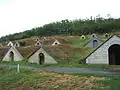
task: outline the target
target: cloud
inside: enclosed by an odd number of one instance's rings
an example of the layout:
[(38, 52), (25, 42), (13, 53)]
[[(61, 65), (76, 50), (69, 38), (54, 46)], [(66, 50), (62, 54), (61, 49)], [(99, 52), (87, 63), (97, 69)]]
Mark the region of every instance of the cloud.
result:
[(107, 15), (109, 12), (112, 16), (117, 17), (120, 15), (118, 12), (119, 12), (119, 0), (5, 0), (4, 2), (2, 1), (4, 0), (0, 1), (0, 31), (3, 31), (0, 33), (0, 37), (1, 36), (9, 34), (19, 32), (30, 29), (36, 27), (41, 26), (48, 23), (56, 21), (59, 21), (63, 19), (69, 19), (84, 18), (92, 16), (96, 16), (96, 15), (100, 14), (103, 16)]

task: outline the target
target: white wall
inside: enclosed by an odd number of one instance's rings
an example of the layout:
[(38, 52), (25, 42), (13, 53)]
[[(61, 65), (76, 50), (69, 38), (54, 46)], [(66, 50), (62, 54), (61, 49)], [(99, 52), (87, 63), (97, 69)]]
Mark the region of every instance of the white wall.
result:
[(10, 61), (10, 59), (9, 55), (11, 51), (14, 53), (14, 61), (22, 61), (23, 59), (23, 58), (20, 53), (19, 53), (15, 47), (13, 48), (12, 46), (6, 54), (4, 58), (3, 57), (3, 61)]
[(108, 50), (111, 45), (115, 44), (119, 44), (120, 46), (120, 38), (116, 36), (113, 36), (112, 38), (105, 43), (93, 53), (86, 59), (86, 63), (91, 64), (109, 64), (108, 55)]
[(56, 64), (57, 62), (48, 54), (41, 48), (29, 58), (28, 62), (32, 63), (36, 63), (39, 64), (39, 53), (43, 53), (44, 54), (44, 58), (45, 58), (44, 64)]

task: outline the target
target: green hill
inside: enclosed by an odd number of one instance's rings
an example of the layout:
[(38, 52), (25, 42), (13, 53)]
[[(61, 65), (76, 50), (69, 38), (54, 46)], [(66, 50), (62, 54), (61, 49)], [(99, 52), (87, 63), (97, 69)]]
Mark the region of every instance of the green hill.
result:
[(101, 17), (94, 18), (93, 20), (92, 16), (90, 19), (82, 20), (83, 19), (76, 20), (72, 20), (74, 21), (68, 20), (68, 19), (57, 22), (50, 23), (45, 25), (41, 27), (37, 27), (30, 30), (27, 30), (23, 32), (13, 34), (4, 36), (0, 38), (0, 42), (11, 40), (15, 40), (19, 39), (28, 38), (32, 36), (48, 36), (63, 35), (63, 36), (68, 35), (68, 36), (71, 35), (78, 35), (87, 34), (85, 35), (93, 33), (100, 33), (98, 34), (109, 32), (109, 33), (111, 32), (115, 32), (120, 30), (120, 18), (116, 19), (114, 18), (110, 18), (106, 19)]

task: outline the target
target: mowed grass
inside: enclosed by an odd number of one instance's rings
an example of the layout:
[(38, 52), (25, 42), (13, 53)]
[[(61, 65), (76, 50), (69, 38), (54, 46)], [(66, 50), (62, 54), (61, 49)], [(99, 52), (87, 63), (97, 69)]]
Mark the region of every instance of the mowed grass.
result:
[(41, 64), (43, 65), (33, 63), (29, 63), (26, 61), (21, 61), (11, 62), (5, 61), (7, 62), (3, 61), (5, 62), (0, 62), (0, 64), (3, 64), (4, 66), (4, 64), (9, 67), (10, 66), (12, 65), (17, 66), (19, 63), (20, 67), (29, 66), (27, 67), (39, 68), (44, 67), (42, 68), (47, 67), (60, 67), (73, 68), (89, 68), (93, 69), (91, 68), (95, 69), (94, 68), (98, 69), (109, 70), (115, 70), (119, 71), (120, 69), (120, 65), (113, 65), (99, 64), (83, 64), (75, 63), (77, 64), (73, 63), (74, 64), (71, 63), (67, 64), (69, 63), (65, 63), (53, 64)]
[(106, 88), (106, 85), (105, 85), (100, 82), (105, 80), (105, 78), (103, 77), (96, 76), (92, 76), (74, 75), (60, 73), (62, 74), (59, 73), (51, 72), (37, 70), (33, 69), (35, 70), (20, 69), (20, 73), (17, 73), (16, 69), (14, 68), (0, 68), (0, 90), (96, 90), (102, 88)]

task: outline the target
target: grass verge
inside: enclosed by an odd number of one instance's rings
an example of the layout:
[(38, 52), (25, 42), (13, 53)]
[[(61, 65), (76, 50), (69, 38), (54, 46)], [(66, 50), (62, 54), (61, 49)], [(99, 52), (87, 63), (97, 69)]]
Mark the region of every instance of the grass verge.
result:
[(73, 64), (71, 63), (67, 64), (69, 63), (65, 64), (67, 63), (53, 64), (45, 64), (41, 65), (33, 63), (28, 63), (27, 61), (23, 61), (11, 62), (4, 62), (6, 61), (2, 62), (4, 61), (0, 62), (0, 64), (7, 64), (8, 66), (11, 65), (15, 65), (20, 64), (20, 66), (25, 66), (38, 67), (62, 67), (75, 68), (95, 68), (102, 69), (115, 70), (120, 70), (120, 65), (112, 65), (98, 64), (79, 64), (73, 63)]
[(107, 87), (103, 84), (99, 82), (106, 80), (105, 79), (104, 77), (94, 76), (73, 75), (62, 73), (63, 74), (58, 73), (43, 71), (38, 70), (34, 69), (35, 70), (20, 69), (20, 73), (18, 73), (17, 74), (16, 69), (12, 68), (7, 68), (8, 67), (4, 68), (0, 68), (0, 90), (96, 90), (101, 88), (105, 88)]

